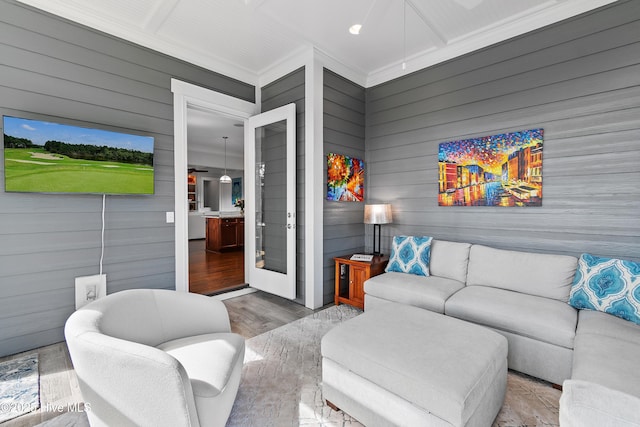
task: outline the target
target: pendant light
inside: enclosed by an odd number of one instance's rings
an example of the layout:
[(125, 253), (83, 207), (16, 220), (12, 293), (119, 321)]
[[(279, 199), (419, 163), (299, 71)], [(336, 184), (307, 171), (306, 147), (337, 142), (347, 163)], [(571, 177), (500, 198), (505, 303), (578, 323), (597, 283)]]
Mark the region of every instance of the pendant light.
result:
[(224, 138), (225, 152), (224, 156), (225, 160), (225, 170), (224, 175), (220, 177), (219, 182), (222, 183), (226, 184), (230, 184), (232, 181), (231, 177), (227, 175), (227, 152), (226, 154), (227, 148), (227, 141), (228, 137), (224, 135), (223, 140)]

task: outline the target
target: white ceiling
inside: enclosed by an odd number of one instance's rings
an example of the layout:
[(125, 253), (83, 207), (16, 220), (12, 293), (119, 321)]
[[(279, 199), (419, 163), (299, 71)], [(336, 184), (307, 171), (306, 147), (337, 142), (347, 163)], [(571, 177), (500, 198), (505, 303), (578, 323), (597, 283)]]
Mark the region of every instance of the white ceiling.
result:
[[(292, 70), (280, 71), (279, 66), (301, 57), (307, 57), (311, 50), (320, 53), (340, 73), (362, 85), (368, 87), (507, 39), (610, 3), (615, 0), (17, 0), (23, 3), (257, 86)], [(228, 136), (227, 166), (230, 170), (243, 168), (243, 128), (233, 125), (241, 122), (190, 108), (188, 116), (188, 164), (218, 173), (224, 166), (224, 144), (221, 136)], [(352, 24), (362, 24), (360, 35), (351, 35), (348, 30)]]
[[(255, 85), (261, 82), (260, 78), (284, 62), (315, 49), (343, 68), (354, 81), (368, 87), (433, 64), (440, 62), (607, 4), (615, 0), (18, 0), (25, 3), (83, 24)], [(347, 29), (356, 22), (363, 25), (360, 35), (351, 35)], [(406, 70), (400, 66), (406, 61)]]
[(187, 139), (188, 157), (187, 162), (189, 166), (209, 170), (209, 172), (221, 174), (225, 164), (225, 149), (224, 136), (228, 137), (226, 147), (226, 166), (228, 170), (242, 170), (244, 166), (244, 128), (241, 121), (208, 111), (189, 107), (187, 113)]

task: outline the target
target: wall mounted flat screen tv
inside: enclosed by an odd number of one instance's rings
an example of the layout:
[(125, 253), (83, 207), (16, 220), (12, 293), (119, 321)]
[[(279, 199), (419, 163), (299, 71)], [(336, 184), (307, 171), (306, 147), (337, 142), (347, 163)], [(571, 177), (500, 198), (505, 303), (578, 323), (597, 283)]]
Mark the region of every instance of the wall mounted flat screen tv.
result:
[(5, 192), (67, 193), (122, 194), (154, 194), (154, 137), (143, 136), (37, 120), (3, 116)]

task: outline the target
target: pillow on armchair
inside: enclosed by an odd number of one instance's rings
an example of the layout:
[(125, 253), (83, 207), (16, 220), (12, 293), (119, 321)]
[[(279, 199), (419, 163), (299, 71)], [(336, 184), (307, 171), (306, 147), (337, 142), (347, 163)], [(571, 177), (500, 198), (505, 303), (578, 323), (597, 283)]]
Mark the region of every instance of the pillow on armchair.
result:
[(430, 245), (432, 241), (432, 237), (424, 236), (420, 237), (412, 236), (393, 236), (391, 255), (385, 271), (388, 272), (400, 272), (424, 276), (429, 276)]
[(640, 263), (626, 260), (599, 257), (584, 253), (579, 259), (578, 266), (570, 294), (569, 304), (578, 309), (585, 309), (599, 311), (614, 315), (635, 323), (640, 324)]

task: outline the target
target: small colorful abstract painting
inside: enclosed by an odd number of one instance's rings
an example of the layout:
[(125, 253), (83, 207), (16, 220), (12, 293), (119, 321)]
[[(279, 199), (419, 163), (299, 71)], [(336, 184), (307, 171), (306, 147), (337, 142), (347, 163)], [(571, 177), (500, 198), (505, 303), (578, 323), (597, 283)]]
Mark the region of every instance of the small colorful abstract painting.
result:
[(337, 154), (329, 153), (327, 156), (327, 169), (328, 173), (327, 186), (327, 200), (334, 201), (351, 201), (360, 202), (364, 201), (364, 165), (363, 161), (359, 159)]
[(543, 128), (521, 131), (439, 144), (438, 160), (439, 164), (439, 206), (542, 206), (542, 172)]
[(235, 205), (238, 200), (243, 198), (242, 183), (242, 179), (243, 178), (239, 177), (237, 178), (233, 178), (232, 181), (232, 191), (231, 195), (232, 199), (232, 205), (236, 206)]

